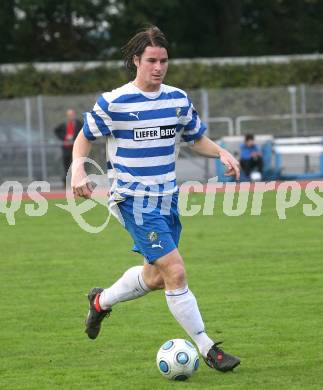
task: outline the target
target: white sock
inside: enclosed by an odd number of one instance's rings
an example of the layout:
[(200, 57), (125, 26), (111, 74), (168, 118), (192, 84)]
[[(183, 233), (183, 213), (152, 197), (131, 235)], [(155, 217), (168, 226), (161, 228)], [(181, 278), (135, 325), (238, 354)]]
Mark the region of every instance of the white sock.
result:
[(100, 295), (99, 301), (100, 307), (104, 310), (116, 304), (117, 303), (132, 300), (147, 294), (147, 293), (151, 291), (146, 285), (142, 277), (143, 266), (136, 266), (129, 269), (123, 274), (121, 278), (114, 283), (110, 288), (104, 289)]
[(186, 285), (185, 287), (170, 291), (165, 291), (166, 300), (169, 308), (175, 318), (193, 340), (196, 344), (202, 356), (206, 357), (207, 353), (214, 343), (206, 334), (204, 325), (197, 303), (196, 298)]

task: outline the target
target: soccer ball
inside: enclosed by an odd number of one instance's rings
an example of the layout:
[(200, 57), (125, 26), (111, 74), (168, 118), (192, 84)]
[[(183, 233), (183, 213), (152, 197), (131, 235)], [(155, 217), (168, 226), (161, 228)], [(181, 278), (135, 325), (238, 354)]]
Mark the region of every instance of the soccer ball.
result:
[(198, 353), (192, 343), (183, 339), (174, 339), (166, 342), (162, 345), (157, 354), (156, 363), (157, 361), (157, 366), (161, 374), (168, 379), (173, 380), (184, 381), (191, 377), (198, 368), (199, 366), (199, 358)]

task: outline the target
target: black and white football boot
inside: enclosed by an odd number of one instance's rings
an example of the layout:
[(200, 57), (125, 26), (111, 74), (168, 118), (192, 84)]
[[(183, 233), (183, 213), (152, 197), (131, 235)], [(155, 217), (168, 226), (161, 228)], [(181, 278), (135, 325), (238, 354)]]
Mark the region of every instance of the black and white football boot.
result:
[(102, 320), (107, 316), (109, 316), (112, 310), (111, 308), (104, 310), (101, 309), (99, 303), (99, 298), (104, 288), (92, 288), (88, 294), (89, 305), (89, 309), (87, 317), (85, 323), (86, 327), (85, 331), (90, 339), (96, 339), (100, 331), (101, 325)]
[(208, 353), (206, 358), (203, 358), (206, 364), (210, 367), (217, 370), (222, 372), (226, 372), (231, 371), (240, 364), (240, 360), (239, 358), (229, 354), (225, 352), (217, 346), (222, 343), (220, 342), (216, 342), (210, 349)]

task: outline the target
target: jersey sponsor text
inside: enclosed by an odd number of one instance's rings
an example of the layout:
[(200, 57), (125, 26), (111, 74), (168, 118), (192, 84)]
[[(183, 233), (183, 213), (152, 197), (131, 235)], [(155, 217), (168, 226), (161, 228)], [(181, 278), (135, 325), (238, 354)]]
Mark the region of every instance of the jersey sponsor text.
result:
[(134, 140), (137, 141), (151, 140), (158, 139), (164, 139), (171, 138), (175, 137), (176, 133), (176, 125), (174, 125), (170, 126), (151, 127), (143, 128), (134, 128)]

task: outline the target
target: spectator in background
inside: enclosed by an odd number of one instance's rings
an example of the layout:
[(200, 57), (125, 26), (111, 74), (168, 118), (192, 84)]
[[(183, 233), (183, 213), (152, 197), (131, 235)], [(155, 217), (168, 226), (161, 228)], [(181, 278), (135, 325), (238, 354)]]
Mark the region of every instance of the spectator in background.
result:
[(263, 167), (263, 163), (262, 154), (257, 145), (255, 143), (253, 134), (246, 134), (244, 143), (240, 145), (240, 162), (241, 168), (244, 172), (249, 179), (251, 174), (254, 170), (259, 171), (262, 176)]
[(54, 130), (55, 134), (62, 142), (62, 154), (64, 170), (63, 182), (65, 186), (66, 180), (66, 176), (69, 168), (72, 161), (72, 155), (73, 145), (76, 138), (78, 134), (82, 128), (83, 124), (81, 121), (76, 118), (76, 114), (74, 109), (69, 108), (66, 112), (66, 121), (58, 125)]

